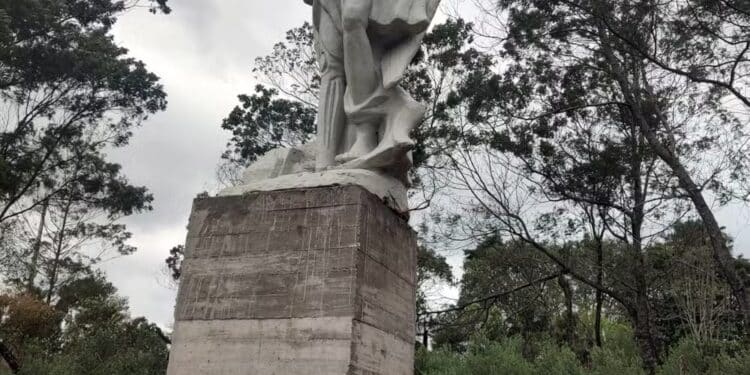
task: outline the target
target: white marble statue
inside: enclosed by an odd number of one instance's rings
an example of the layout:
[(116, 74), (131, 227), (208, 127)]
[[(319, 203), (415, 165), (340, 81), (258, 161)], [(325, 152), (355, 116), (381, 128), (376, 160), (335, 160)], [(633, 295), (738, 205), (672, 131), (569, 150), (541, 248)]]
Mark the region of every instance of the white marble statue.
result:
[(316, 48), (322, 78), (320, 96), (317, 137), (315, 143), (296, 148), (274, 150), (263, 156), (245, 171), (242, 185), (223, 190), (220, 195), (233, 195), (259, 191), (335, 185), (356, 184), (379, 196), (392, 208), (403, 213), (408, 213), (407, 187), (409, 170), (412, 166), (411, 153), (414, 143), (409, 134), (422, 120), (426, 108), (413, 99), (398, 85), (410, 63), (419, 50), (424, 35), (437, 10), (440, 0), (304, 0), (308, 5), (312, 5)]
[(406, 182), (406, 174), (411, 166), (410, 153), (414, 143), (409, 134), (422, 119), (425, 109), (397, 85), (419, 49), (421, 41), (438, 7), (440, 0), (303, 0), (312, 6), (316, 45), (322, 79), (318, 124), (316, 170), (324, 170), (332, 167), (377, 170)]

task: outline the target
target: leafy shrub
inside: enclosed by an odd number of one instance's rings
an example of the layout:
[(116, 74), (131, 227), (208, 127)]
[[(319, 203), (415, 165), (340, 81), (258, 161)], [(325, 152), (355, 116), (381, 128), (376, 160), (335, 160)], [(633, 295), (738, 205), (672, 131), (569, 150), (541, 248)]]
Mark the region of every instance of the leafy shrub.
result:
[(565, 374), (575, 375), (584, 374), (583, 370), (574, 353), (570, 349), (558, 347), (551, 339), (546, 339), (538, 343), (539, 355), (531, 361), (524, 358), (523, 341), (519, 338), (509, 338), (496, 342), (481, 338), (475, 338), (470, 344), (467, 352), (463, 354), (442, 350), (430, 352), (423, 350), (418, 351), (416, 374), (433, 375), (493, 375), (497, 374), (518, 375)]
[(731, 356), (725, 353), (716, 358), (711, 364), (709, 368), (709, 374), (736, 375), (744, 375), (750, 372), (750, 349), (747, 349), (734, 356)]
[[(591, 349), (590, 363), (582, 364), (572, 350), (565, 346), (559, 346), (550, 338), (539, 339), (533, 343), (536, 355), (532, 358), (524, 357), (524, 341), (518, 337), (501, 339), (500, 341), (492, 341), (480, 336), (468, 343), (468, 349), (465, 354), (443, 349), (430, 352), (422, 348), (418, 352), (416, 360), (416, 375), (493, 375), (497, 374), (510, 375), (641, 375), (645, 374), (630, 327), (623, 324), (611, 324), (605, 328), (605, 347)], [(697, 343), (691, 340), (683, 340), (670, 351), (663, 364), (656, 372), (660, 375), (689, 375), (693, 374), (726, 375), (742, 375), (750, 373), (750, 348), (731, 342)]]
[(685, 339), (672, 349), (659, 370), (659, 375), (696, 375), (700, 374), (719, 375), (743, 375), (750, 373), (750, 350), (746, 347), (740, 347), (734, 342), (697, 342), (690, 339)]

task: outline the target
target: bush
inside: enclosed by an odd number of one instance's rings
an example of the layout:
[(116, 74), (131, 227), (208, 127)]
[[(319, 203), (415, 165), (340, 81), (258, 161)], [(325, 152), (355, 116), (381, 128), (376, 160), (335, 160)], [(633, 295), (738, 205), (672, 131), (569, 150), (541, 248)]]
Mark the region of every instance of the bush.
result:
[(603, 347), (594, 347), (591, 352), (591, 367), (588, 373), (594, 375), (608, 375), (612, 374), (625, 375), (640, 375), (644, 374), (642, 363), (637, 346), (635, 342), (632, 330), (629, 325), (619, 322), (604, 320), (603, 331)]
[(716, 358), (711, 364), (709, 368), (709, 374), (736, 375), (746, 375), (750, 370), (750, 350), (745, 350), (734, 356), (731, 356), (725, 353)]
[(663, 364), (658, 371), (659, 375), (696, 375), (700, 374), (719, 375), (747, 375), (750, 368), (750, 349), (738, 347), (736, 342), (714, 342), (702, 343), (689, 339), (682, 341), (672, 349)]
[(613, 374), (624, 375), (644, 375), (641, 359), (637, 356), (626, 355), (622, 348), (614, 347), (605, 347), (603, 348), (594, 348), (592, 351), (592, 361), (591, 368), (588, 374), (597, 375), (609, 375)]
[[(468, 349), (465, 354), (443, 349), (430, 352), (423, 349), (418, 350), (416, 361), (416, 375), (492, 375), (496, 374), (511, 375), (645, 375), (630, 327), (623, 324), (611, 324), (605, 328), (604, 347), (591, 349), (590, 363), (582, 364), (572, 350), (565, 346), (559, 346), (549, 337), (535, 340), (532, 344), (534, 348), (534, 358), (524, 357), (524, 341), (518, 337), (492, 341), (482, 337), (476, 337), (468, 343)], [(734, 342), (697, 343), (691, 340), (684, 340), (673, 348), (657, 371), (658, 375), (744, 375), (750, 373), (750, 348)]]
[(540, 348), (538, 356), (532, 360), (527, 360), (523, 355), (523, 347), (521, 338), (511, 338), (496, 342), (491, 341), (481, 338), (475, 338), (469, 346), (469, 350), (464, 354), (440, 350), (428, 352), (423, 349), (418, 352), (416, 363), (417, 365), (416, 374), (433, 375), (493, 375), (497, 374), (518, 375), (567, 374), (573, 375), (584, 374), (583, 370), (574, 353), (567, 348), (559, 347), (550, 339), (545, 339), (537, 344)]

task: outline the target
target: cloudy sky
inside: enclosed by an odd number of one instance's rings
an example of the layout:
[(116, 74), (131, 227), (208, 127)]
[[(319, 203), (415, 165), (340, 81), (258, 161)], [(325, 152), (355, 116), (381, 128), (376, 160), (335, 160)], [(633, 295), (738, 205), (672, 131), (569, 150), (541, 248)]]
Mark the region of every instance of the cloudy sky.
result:
[(148, 186), (155, 196), (155, 208), (152, 212), (128, 218), (125, 222), (134, 234), (133, 244), (139, 247), (137, 254), (106, 263), (104, 268), (121, 293), (129, 298), (133, 314), (146, 317), (164, 326), (171, 324), (175, 291), (168, 287), (162, 270), (169, 248), (184, 242), (186, 225), (193, 199), (198, 192), (214, 189), (214, 172), (229, 135), (220, 129), (221, 121), (237, 103), (236, 95), (252, 90), (251, 66), (255, 58), (268, 53), (274, 44), (282, 39), (286, 30), (299, 25), (309, 17), (310, 9), (300, 0), (248, 1), (244, 0), (173, 0), (173, 13), (167, 16), (150, 14), (142, 10), (131, 11), (119, 20), (115, 32), (117, 42), (130, 50), (131, 55), (143, 60), (151, 71), (160, 76), (169, 96), (169, 109), (149, 119), (135, 134), (130, 146), (111, 154), (114, 160), (122, 163), (126, 174), (134, 183)]
[[(152, 212), (128, 218), (125, 222), (134, 234), (132, 243), (140, 248), (136, 254), (109, 262), (103, 268), (122, 294), (129, 298), (133, 315), (145, 317), (165, 327), (171, 326), (176, 291), (171, 288), (163, 271), (164, 259), (171, 247), (183, 243), (186, 233), (185, 228), (193, 199), (198, 192), (215, 190), (215, 169), (229, 135), (220, 129), (221, 121), (235, 105), (237, 94), (250, 91), (254, 84), (251, 73), (252, 60), (269, 53), (274, 43), (283, 39), (285, 31), (300, 24), (309, 18), (310, 10), (299, 0), (172, 0), (173, 13), (167, 16), (150, 14), (141, 10), (132, 11), (121, 18), (115, 30), (116, 41), (131, 50), (131, 55), (146, 62), (150, 70), (159, 75), (169, 95), (169, 109), (145, 122), (143, 128), (137, 130), (130, 146), (112, 153), (112, 158), (123, 164), (125, 172), (134, 183), (149, 186), (155, 197), (155, 208)], [(741, 206), (722, 211), (720, 218), (730, 234), (737, 237), (738, 247), (750, 256), (750, 233), (742, 234), (750, 222), (750, 212)], [(454, 257), (452, 263), (459, 265), (461, 257)]]

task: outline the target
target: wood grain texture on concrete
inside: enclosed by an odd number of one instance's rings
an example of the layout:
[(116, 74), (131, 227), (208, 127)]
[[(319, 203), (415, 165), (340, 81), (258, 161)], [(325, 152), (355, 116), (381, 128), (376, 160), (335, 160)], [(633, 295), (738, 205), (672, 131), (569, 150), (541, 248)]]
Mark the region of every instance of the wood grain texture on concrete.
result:
[(333, 186), (328, 187), (253, 193), (249, 195), (196, 199), (190, 221), (182, 277), (175, 313), (176, 323), (168, 375), (216, 374), (238, 375), (261, 374), (411, 374), (413, 370), (416, 274), (416, 236), (405, 221), (374, 195), (357, 186)]

